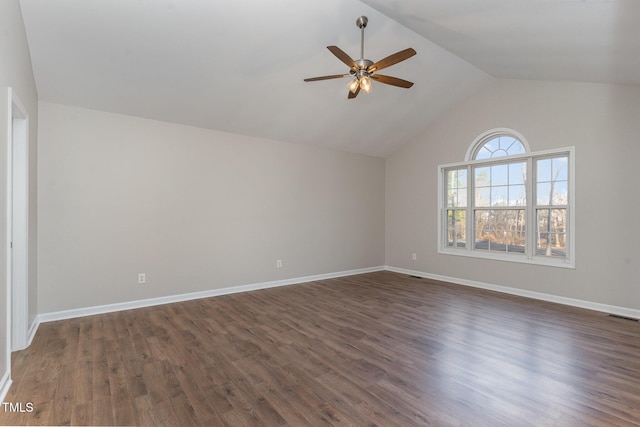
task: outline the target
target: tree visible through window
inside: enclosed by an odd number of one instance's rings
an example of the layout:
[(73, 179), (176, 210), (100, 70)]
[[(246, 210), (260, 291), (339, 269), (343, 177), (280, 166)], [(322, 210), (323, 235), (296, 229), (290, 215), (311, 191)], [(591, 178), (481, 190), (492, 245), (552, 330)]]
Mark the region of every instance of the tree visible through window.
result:
[(536, 160), (536, 220), (537, 225), (536, 236), (536, 251), (538, 255), (566, 257), (567, 241), (567, 232), (568, 188), (568, 156), (550, 158)]
[(526, 200), (527, 202), (525, 185), (527, 165), (523, 160), (511, 163), (506, 163), (472, 168), (474, 172), (475, 185), (474, 224), (475, 249), (505, 252), (525, 253)]
[(445, 251), (450, 250), (455, 253), (489, 257), (513, 255), (516, 260), (538, 261), (553, 258), (567, 261), (572, 264), (569, 245), (570, 240), (571, 182), (570, 166), (573, 148), (537, 153), (528, 153), (528, 146), (517, 136), (508, 132), (493, 132), (478, 140), (470, 148), (468, 161), (464, 163), (439, 167), (443, 182), (442, 238), (438, 248)]

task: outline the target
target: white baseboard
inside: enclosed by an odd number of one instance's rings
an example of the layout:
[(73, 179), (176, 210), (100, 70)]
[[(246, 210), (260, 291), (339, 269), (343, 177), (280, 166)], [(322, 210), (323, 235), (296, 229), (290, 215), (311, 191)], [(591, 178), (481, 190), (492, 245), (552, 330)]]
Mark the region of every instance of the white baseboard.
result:
[(286, 279), (274, 281), (250, 284), (190, 293), (125, 302), (54, 312), (39, 314), (35, 321), (33, 330), (30, 330), (29, 338), (32, 339), (40, 323), (48, 322), (106, 313), (153, 306), (217, 296), (296, 284), (360, 274), (385, 270), (384, 266), (374, 267), (330, 273)]
[(39, 326), (40, 322), (39, 318), (40, 317), (36, 316), (28, 331), (27, 340), (27, 346), (28, 348), (31, 344)]
[(7, 371), (0, 380), (0, 402), (4, 402), (4, 400), (7, 394), (12, 383), (10, 372)]
[(331, 273), (236, 286), (205, 291), (111, 304), (75, 309), (40, 314), (36, 318), (29, 331), (28, 340), (29, 346), (40, 324), (41, 323), (133, 309), (224, 295), (302, 283), (386, 270), (389, 271), (478, 288), (484, 289), (541, 300), (633, 318), (640, 319), (640, 310), (603, 304), (581, 300), (486, 283), (389, 266), (374, 267)]
[(385, 266), (385, 270), (410, 275), (441, 281), (467, 286), (500, 292), (540, 300), (592, 310), (636, 319), (640, 319), (640, 310), (598, 303), (582, 300), (564, 297), (509, 287), (447, 276), (445, 276), (389, 266)]

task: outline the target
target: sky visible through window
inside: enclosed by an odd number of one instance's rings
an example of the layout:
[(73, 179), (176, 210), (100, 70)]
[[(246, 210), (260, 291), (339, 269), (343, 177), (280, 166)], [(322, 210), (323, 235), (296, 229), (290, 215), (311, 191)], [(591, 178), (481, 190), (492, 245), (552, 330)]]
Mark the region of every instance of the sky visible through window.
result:
[[(513, 163), (475, 168), (476, 207), (498, 206), (523, 206), (526, 202), (525, 182), (526, 178), (526, 162)], [(568, 156), (536, 160), (535, 170), (536, 174), (536, 204), (546, 206), (567, 203), (568, 195)], [(489, 159), (527, 153), (524, 145), (516, 138), (512, 136), (501, 136), (490, 139), (477, 150), (474, 160)]]
[(475, 160), (480, 160), (527, 153), (524, 146), (517, 138), (510, 136), (498, 136), (484, 143), (476, 153), (474, 157)]

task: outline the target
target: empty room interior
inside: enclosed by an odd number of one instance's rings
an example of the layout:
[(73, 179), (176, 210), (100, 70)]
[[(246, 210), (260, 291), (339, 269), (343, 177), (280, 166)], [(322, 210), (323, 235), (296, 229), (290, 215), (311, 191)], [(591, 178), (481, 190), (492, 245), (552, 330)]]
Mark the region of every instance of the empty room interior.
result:
[(638, 0), (312, 0), (91, 0), (3, 0), (0, 4), (0, 207), (0, 296), (0, 425), (414, 426), (640, 426), (640, 228), (636, 220), (639, 179), (633, 172), (640, 152), (640, 7)]

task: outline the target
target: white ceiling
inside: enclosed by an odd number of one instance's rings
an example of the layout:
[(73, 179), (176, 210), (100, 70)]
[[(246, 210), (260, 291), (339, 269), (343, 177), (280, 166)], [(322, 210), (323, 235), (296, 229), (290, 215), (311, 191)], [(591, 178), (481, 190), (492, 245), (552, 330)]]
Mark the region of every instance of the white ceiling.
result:
[[(497, 78), (519, 78), (640, 84), (640, 0), (337, 0), (20, 0), (39, 96), (41, 100), (291, 142), (317, 145), (384, 157), (421, 132), (432, 119)], [(409, 90), (376, 83), (372, 92), (347, 101), (347, 79), (304, 83), (303, 78), (348, 72), (347, 68), (325, 48), (336, 44), (354, 58), (360, 57), (360, 31), (354, 23), (359, 15), (367, 15), (365, 57), (374, 61), (410, 46), (419, 54), (383, 72), (416, 83)]]
[(362, 1), (497, 78), (596, 82), (640, 85), (640, 1), (635, 0), (373, 0)]

